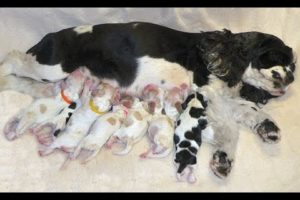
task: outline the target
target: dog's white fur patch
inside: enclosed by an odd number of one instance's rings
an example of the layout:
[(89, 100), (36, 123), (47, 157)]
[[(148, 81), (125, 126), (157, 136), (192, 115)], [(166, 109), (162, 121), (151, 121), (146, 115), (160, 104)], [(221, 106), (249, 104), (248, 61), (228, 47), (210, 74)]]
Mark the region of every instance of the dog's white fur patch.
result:
[(126, 89), (129, 94), (140, 94), (144, 87), (150, 83), (154, 84), (164, 89), (171, 89), (175, 86), (179, 86), (184, 83), (190, 86), (192, 81), (192, 73), (183, 68), (182, 66), (177, 63), (173, 63), (168, 61), (164, 59), (152, 58), (148, 56), (142, 57), (137, 59), (138, 66), (136, 80)]
[(22, 77), (27, 77), (40, 81), (43, 79), (46, 79), (52, 82), (55, 82), (65, 78), (70, 74), (63, 72), (61, 64), (51, 65), (44, 65), (37, 62), (35, 57), (30, 54), (26, 54), (26, 53), (14, 50), (7, 55), (4, 60), (0, 66), (0, 74), (1, 76), (5, 76), (11, 74)]
[(93, 25), (82, 25), (84, 26), (79, 26), (73, 29), (77, 34), (90, 33), (94, 32), (93, 31)]
[(282, 66), (274, 66), (274, 67), (266, 69), (262, 69), (260, 70), (263, 75), (268, 78), (270, 79), (274, 78), (272, 76), (272, 74), (273, 76), (272, 71), (278, 72), (276, 73), (279, 73), (280, 76), (283, 80), (286, 76), (286, 72), (284, 71), (284, 67)]

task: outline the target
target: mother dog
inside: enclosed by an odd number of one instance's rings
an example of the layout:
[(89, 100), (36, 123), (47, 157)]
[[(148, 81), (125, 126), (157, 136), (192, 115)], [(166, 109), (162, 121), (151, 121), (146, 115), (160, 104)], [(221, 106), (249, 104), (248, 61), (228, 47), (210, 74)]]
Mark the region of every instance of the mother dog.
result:
[[(272, 35), (259, 32), (232, 33), (228, 30), (194, 33), (188, 33), (175, 30), (159, 25), (142, 22), (130, 22), (132, 23), (104, 24), (92, 26), (81, 26), (62, 30), (58, 32), (47, 34), (44, 38), (25, 53), (15, 51), (8, 54), (0, 67), (0, 90), (12, 88), (26, 93), (35, 94), (30, 87), (20, 87), (23, 81), (25, 86), (30, 84), (34, 85), (39, 83), (17, 77), (28, 77), (41, 82), (54, 82), (66, 77), (77, 68), (85, 66), (95, 75), (105, 81), (121, 87), (123, 91), (133, 95), (139, 96), (143, 88), (150, 83), (156, 84), (160, 87), (168, 89), (185, 84), (189, 86), (194, 83), (198, 86), (210, 85), (212, 79), (215, 85), (216, 78), (223, 86), (217, 90), (229, 91), (233, 88), (237, 88), (237, 96), (253, 102), (265, 104), (271, 98), (281, 96), (285, 93), (289, 85), (294, 79), (295, 64), (292, 49), (285, 45), (283, 41)], [(269, 118), (262, 122), (255, 119), (260, 115), (256, 112), (253, 127), (259, 127), (256, 133), (262, 137), (264, 141), (277, 141), (279, 138), (277, 126)], [(233, 155), (222, 151), (231, 151), (221, 147), (213, 155), (213, 167), (219, 176), (226, 176), (230, 169)], [(245, 109), (245, 106), (238, 106), (242, 116), (248, 116), (251, 112), (254, 108)], [(226, 133), (228, 141), (236, 141), (231, 139), (236, 134)], [(246, 125), (248, 117), (239, 120)], [(15, 78), (19, 80), (19, 86), (16, 86)], [(229, 130), (225, 128), (217, 131)]]

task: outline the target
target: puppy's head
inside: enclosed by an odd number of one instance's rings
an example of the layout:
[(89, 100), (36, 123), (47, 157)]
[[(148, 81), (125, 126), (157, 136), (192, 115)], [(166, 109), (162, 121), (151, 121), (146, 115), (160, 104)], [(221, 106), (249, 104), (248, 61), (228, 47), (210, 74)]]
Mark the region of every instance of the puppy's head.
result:
[(163, 108), (164, 92), (164, 90), (153, 84), (150, 84), (144, 87), (142, 94), (142, 99), (146, 102), (148, 103), (148, 108), (150, 113), (160, 112)]
[(185, 99), (187, 98), (189, 90), (188, 86), (185, 84), (183, 84), (179, 87), (174, 87), (171, 89), (166, 91), (165, 93), (164, 102), (164, 106), (167, 113), (168, 108), (169, 109), (175, 108), (179, 114), (180, 113), (182, 112), (182, 106), (181, 106)]
[(65, 80), (61, 82), (61, 89), (64, 90), (65, 94), (74, 101), (75, 101), (78, 99), (83, 88), (86, 77), (83, 71), (84, 70), (80, 68), (71, 73)]
[(120, 97), (120, 93), (118, 88), (115, 88), (110, 85), (106, 83), (102, 83), (94, 90), (93, 90), (91, 95), (95, 105), (102, 111), (107, 111), (112, 107), (110, 106), (114, 105), (118, 104)]

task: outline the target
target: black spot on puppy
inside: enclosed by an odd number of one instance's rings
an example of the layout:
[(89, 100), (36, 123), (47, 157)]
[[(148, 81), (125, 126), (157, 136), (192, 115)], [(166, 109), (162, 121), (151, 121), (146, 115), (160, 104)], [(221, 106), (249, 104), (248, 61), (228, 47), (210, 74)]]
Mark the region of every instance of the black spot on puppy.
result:
[(72, 115), (73, 114), (69, 112), (68, 115), (68, 117), (66, 119), (66, 124), (67, 124), (69, 120)]
[(198, 126), (201, 130), (205, 129), (208, 123), (206, 119), (199, 119), (198, 122)]
[(183, 105), (181, 105), (183, 110), (185, 110), (186, 109), (189, 102), (194, 98), (195, 98), (195, 94), (190, 94), (182, 104)]
[(165, 80), (161, 80), (161, 84), (165, 84)]
[(62, 129), (58, 129), (54, 132), (54, 136), (57, 137), (61, 130)]
[(75, 103), (77, 102), (73, 102), (67, 107), (74, 110), (75, 109), (76, 109), (77, 104)]
[(191, 108), (189, 112), (190, 116), (194, 118), (199, 118), (204, 115), (204, 109), (200, 108), (192, 107)]
[(207, 106), (207, 101), (205, 101), (203, 95), (197, 92), (196, 94), (197, 96), (197, 98), (201, 103), (204, 108), (208, 107)]
[(175, 144), (179, 144), (178, 143), (180, 139), (179, 136), (175, 134), (173, 138)]
[(40, 79), (44, 82), (51, 82), (47, 79)]
[(175, 162), (180, 164), (179, 165), (177, 172), (177, 173), (181, 173), (186, 167), (187, 165), (191, 165), (196, 164), (197, 160), (195, 156), (191, 154), (188, 150), (183, 150), (181, 151), (177, 153), (176, 152)]
[(187, 138), (187, 139), (196, 141), (196, 142), (200, 147), (201, 141), (202, 143), (201, 136), (201, 130), (199, 128), (195, 127), (191, 129), (193, 130), (191, 131), (187, 131), (185, 134), (185, 138)]
[(181, 124), (181, 120), (178, 120), (176, 123), (177, 127), (178, 126)]
[(184, 148), (186, 148), (192, 145), (191, 144), (190, 142), (185, 140), (185, 141), (180, 142), (179, 147)]
[(188, 150), (193, 153), (196, 154), (198, 150), (194, 147), (188, 147)]

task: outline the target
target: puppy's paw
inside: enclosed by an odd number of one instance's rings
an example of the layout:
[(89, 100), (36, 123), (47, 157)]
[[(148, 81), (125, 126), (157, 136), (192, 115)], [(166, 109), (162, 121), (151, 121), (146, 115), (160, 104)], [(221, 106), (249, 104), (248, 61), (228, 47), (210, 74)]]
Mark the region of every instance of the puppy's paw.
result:
[(265, 119), (262, 123), (258, 124), (256, 130), (257, 134), (261, 137), (264, 142), (271, 143), (277, 143), (279, 142), (281, 137), (280, 136), (280, 129), (276, 126), (274, 122), (270, 121), (269, 119)]
[(51, 123), (47, 123), (37, 128), (33, 129), (33, 132), (37, 139), (40, 144), (48, 146), (54, 141), (54, 137), (53, 132), (54, 134), (56, 125)]
[(11, 141), (16, 139), (18, 136), (16, 130), (18, 125), (20, 121), (20, 119), (15, 117), (13, 118), (8, 122), (7, 123), (4, 128), (4, 134), (7, 140)]
[(215, 152), (212, 159), (210, 163), (210, 166), (214, 174), (218, 177), (222, 179), (226, 178), (230, 172), (232, 168), (232, 162), (233, 160), (228, 158), (227, 153), (218, 150), (218, 151)]

